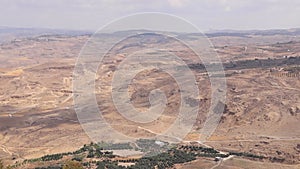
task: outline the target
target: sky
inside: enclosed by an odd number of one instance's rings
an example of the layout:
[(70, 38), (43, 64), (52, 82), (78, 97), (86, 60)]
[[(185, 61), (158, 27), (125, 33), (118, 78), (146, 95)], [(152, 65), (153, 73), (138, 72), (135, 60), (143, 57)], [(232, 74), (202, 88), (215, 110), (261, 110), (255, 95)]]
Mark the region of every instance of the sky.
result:
[(0, 26), (19, 27), (44, 28), (82, 30), (90, 30), (94, 31), (115, 19), (136, 13), (145, 12), (160, 12), (175, 15), (183, 18), (195, 25), (203, 31), (214, 30), (232, 29), (239, 30), (268, 29), (300, 28), (300, 2), (299, 0), (0, 0)]

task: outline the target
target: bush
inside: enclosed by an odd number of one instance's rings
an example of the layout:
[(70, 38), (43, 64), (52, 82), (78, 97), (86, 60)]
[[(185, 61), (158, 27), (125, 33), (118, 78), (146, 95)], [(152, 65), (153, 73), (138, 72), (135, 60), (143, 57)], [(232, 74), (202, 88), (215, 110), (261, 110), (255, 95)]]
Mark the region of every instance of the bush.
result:
[(41, 158), (42, 161), (49, 161), (54, 160), (58, 160), (64, 157), (63, 156), (62, 154), (53, 154), (51, 155), (46, 155), (42, 157)]
[(62, 167), (60, 166), (50, 166), (46, 167), (37, 167), (34, 169), (62, 169)]
[(4, 166), (3, 162), (2, 161), (1, 159), (0, 162), (0, 169), (5, 169)]
[(76, 156), (72, 158), (72, 161), (76, 161), (81, 162), (83, 159), (83, 157), (80, 157)]

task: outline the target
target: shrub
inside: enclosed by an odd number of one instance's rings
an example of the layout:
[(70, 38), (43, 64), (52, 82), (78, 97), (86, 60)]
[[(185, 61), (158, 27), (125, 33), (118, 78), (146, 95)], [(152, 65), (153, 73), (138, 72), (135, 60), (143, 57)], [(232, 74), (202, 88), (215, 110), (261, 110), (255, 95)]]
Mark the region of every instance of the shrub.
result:
[(4, 165), (1, 159), (0, 161), (0, 169), (4, 169)]

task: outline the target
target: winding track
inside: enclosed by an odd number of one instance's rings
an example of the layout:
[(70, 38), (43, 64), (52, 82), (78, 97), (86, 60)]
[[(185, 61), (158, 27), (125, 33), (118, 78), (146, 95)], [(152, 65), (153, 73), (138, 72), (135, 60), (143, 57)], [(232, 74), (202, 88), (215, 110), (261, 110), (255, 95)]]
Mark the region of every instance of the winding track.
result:
[(7, 149), (8, 148), (4, 145), (1, 145), (0, 147), (4, 152), (9, 154), (12, 155), (13, 155), (13, 153)]

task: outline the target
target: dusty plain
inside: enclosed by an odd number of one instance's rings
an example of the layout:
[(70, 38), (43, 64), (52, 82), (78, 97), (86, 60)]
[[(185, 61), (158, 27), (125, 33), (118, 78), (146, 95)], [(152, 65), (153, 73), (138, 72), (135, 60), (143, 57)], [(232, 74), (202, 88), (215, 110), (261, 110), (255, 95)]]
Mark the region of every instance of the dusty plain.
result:
[[(1, 43), (0, 50), (0, 157), (5, 163), (10, 164), (27, 159), (39, 157), (44, 155), (72, 151), (91, 141), (81, 127), (74, 110), (72, 83), (73, 71), (76, 61), (81, 49), (90, 36), (86, 35), (78, 36), (47, 35), (28, 38), (22, 38)], [(233, 158), (222, 162), (217, 168), (258, 168), (298, 168), (300, 161), (300, 92), (299, 61), (292, 65), (235, 69), (226, 70), (227, 91), (226, 108), (216, 131), (204, 143), (222, 151), (248, 152), (269, 157), (277, 157), (285, 160), (280, 162), (269, 160), (259, 162), (247, 159)], [(154, 69), (142, 72), (136, 75), (133, 82), (128, 88), (132, 103), (137, 109), (142, 110), (149, 108), (149, 92), (154, 89), (161, 89), (165, 94), (168, 100), (167, 106), (162, 116), (153, 122), (141, 125), (127, 120), (118, 113), (110, 97), (112, 76), (117, 66), (129, 53), (141, 48), (145, 48), (158, 42), (154, 37), (151, 42), (141, 46), (130, 46), (125, 44), (135, 40), (118, 44), (116, 48), (118, 53), (111, 52), (116, 57), (111, 57), (104, 61), (104, 65), (97, 71), (95, 91), (99, 107), (105, 118), (115, 130), (133, 137), (150, 137), (167, 129), (177, 117), (180, 100), (180, 93), (174, 79), (167, 74)], [(219, 36), (208, 36), (218, 54), (224, 63), (250, 60), (287, 59), (300, 56), (300, 35), (250, 35), (244, 36), (223, 35)], [(200, 94), (199, 98), (200, 104), (198, 117), (192, 131), (186, 136), (185, 141), (196, 141), (200, 136), (200, 131), (205, 121), (211, 98), (210, 83), (207, 73), (193, 68)], [(175, 42), (163, 42), (158, 45), (168, 48), (173, 47), (174, 52), (186, 60), (188, 64), (199, 63), (191, 53)], [(175, 166), (177, 168), (210, 168), (216, 165), (216, 162), (201, 158), (193, 162)], [(294, 68), (293, 76), (289, 76), (289, 68)], [(185, 35), (187, 39), (194, 40), (193, 35)]]

